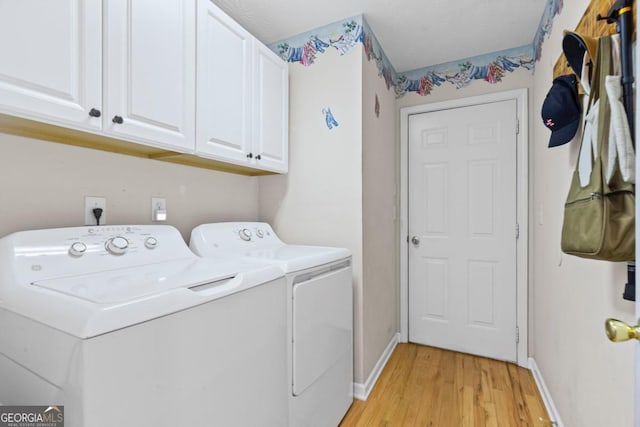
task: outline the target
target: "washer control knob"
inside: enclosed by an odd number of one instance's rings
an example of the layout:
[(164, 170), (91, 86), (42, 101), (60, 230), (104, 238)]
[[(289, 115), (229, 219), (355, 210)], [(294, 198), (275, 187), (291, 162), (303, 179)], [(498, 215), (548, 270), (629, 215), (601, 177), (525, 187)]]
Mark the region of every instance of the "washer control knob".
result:
[(257, 237), (262, 239), (264, 236), (265, 235), (263, 230), (261, 229), (257, 229), (256, 231), (256, 235)]
[(86, 252), (87, 248), (86, 244), (85, 244), (81, 242), (74, 242), (70, 247), (68, 251), (71, 256), (77, 257), (81, 257)]
[(121, 236), (117, 236), (110, 239), (106, 242), (105, 246), (108, 252), (114, 255), (121, 255), (125, 254), (128, 248), (129, 244), (128, 240)]
[(252, 236), (252, 234), (250, 230), (246, 228), (239, 230), (239, 236), (242, 240), (246, 241), (250, 241)]
[(157, 239), (154, 237), (147, 237), (144, 242), (145, 247), (148, 249), (154, 249), (157, 247), (158, 243)]

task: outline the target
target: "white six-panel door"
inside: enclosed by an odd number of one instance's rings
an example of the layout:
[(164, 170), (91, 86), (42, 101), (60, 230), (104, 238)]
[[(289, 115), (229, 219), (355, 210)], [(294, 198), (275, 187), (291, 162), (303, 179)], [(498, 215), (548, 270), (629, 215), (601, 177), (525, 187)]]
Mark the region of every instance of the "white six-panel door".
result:
[(412, 241), (409, 245), (409, 339), (413, 342), (509, 361), (517, 361), (516, 328), (516, 250), (517, 194), (516, 145), (517, 139), (516, 100), (493, 103), (413, 115), (409, 117), (409, 234)]

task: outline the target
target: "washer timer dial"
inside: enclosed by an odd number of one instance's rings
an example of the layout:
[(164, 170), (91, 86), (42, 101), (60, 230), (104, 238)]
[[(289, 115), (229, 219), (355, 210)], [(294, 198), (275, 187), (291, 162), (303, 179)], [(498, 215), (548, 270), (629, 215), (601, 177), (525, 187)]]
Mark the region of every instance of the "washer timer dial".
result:
[(244, 228), (239, 231), (239, 236), (242, 240), (246, 241), (250, 241), (252, 236), (252, 234), (250, 230), (246, 228)]
[(121, 236), (117, 236), (108, 240), (105, 244), (106, 250), (110, 253), (114, 255), (121, 255), (125, 254), (128, 249), (129, 243), (127, 239)]

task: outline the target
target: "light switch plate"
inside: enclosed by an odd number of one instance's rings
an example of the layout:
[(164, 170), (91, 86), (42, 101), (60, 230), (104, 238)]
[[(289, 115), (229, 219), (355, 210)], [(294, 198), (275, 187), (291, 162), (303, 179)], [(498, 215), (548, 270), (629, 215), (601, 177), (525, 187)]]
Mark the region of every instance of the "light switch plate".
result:
[(166, 198), (160, 197), (151, 197), (151, 220), (157, 222), (166, 221), (167, 217)]

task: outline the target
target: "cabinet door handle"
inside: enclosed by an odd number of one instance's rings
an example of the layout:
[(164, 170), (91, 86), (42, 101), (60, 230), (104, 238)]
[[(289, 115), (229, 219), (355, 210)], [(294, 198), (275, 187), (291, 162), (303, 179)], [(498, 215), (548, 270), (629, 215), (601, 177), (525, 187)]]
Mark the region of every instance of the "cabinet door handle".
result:
[(253, 158), (253, 154), (251, 153), (249, 153), (245, 156), (250, 159)]
[(91, 108), (91, 109), (89, 112), (89, 116), (94, 117), (96, 118), (101, 117), (101, 111), (97, 109), (93, 108)]
[(261, 155), (259, 154), (257, 155), (256, 156), (255, 158), (258, 160), (261, 160)]
[(123, 118), (120, 116), (117, 115), (113, 117), (112, 122), (118, 124), (122, 124), (123, 122)]

